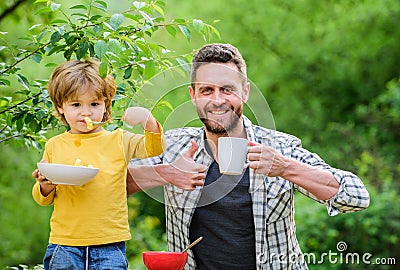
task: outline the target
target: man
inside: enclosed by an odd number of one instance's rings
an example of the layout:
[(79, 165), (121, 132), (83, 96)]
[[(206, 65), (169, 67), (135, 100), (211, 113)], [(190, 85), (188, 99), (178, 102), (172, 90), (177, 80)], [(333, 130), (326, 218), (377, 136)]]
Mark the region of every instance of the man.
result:
[[(293, 194), (294, 190), (298, 190), (305, 195), (326, 205), (329, 215), (362, 210), (369, 206), (369, 195), (360, 179), (352, 173), (330, 167), (317, 155), (302, 148), (300, 140), (293, 136), (254, 125), (242, 114), (243, 106), (247, 100), (250, 92), (250, 86), (246, 79), (246, 63), (237, 49), (229, 44), (211, 44), (205, 46), (194, 56), (192, 68), (192, 83), (189, 89), (192, 101), (204, 126), (200, 128), (179, 128), (165, 132), (167, 147), (163, 155), (148, 160), (153, 166), (138, 166), (134, 161), (129, 168), (132, 176), (127, 182), (128, 193), (165, 184), (165, 195), (168, 242), (170, 251), (180, 251), (199, 236), (203, 236), (203, 240), (190, 251), (186, 269), (235, 269), (239, 270), (254, 269), (307, 269), (295, 233)], [(218, 138), (223, 136), (246, 138), (249, 142), (248, 158), (249, 166), (240, 177), (220, 175), (217, 154)]]

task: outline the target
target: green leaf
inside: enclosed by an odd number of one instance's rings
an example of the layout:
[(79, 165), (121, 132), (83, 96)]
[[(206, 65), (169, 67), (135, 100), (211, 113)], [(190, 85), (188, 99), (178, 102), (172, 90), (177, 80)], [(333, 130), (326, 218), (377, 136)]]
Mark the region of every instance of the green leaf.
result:
[(149, 79), (155, 75), (157, 71), (156, 65), (154, 61), (150, 60), (151, 61), (146, 62), (144, 72), (144, 76), (148, 79)]
[(124, 15), (120, 14), (113, 14), (110, 19), (110, 24), (114, 30), (117, 30), (120, 25), (121, 25), (124, 20)]
[(176, 60), (182, 69), (186, 71), (188, 73), (190, 73), (190, 64), (186, 61), (184, 61), (186, 60), (179, 57), (177, 57)]
[(157, 109), (159, 107), (167, 107), (170, 111), (174, 111), (175, 109), (172, 104), (168, 101), (164, 100), (162, 100), (156, 104)]
[(37, 0), (33, 3), (35, 4), (49, 1), (47, 0)]
[(96, 1), (91, 5), (94, 7), (104, 11), (107, 12), (107, 7), (108, 9), (107, 3), (103, 1)]
[(33, 54), (30, 58), (37, 63), (40, 63), (42, 59), (42, 56), (40, 54), (36, 53), (37, 54)]
[(203, 30), (204, 26), (204, 24), (202, 20), (194, 19), (193, 22), (193, 26), (196, 31), (201, 32)]
[(153, 19), (146, 13), (142, 11), (139, 11), (139, 13), (145, 20), (148, 24), (153, 25), (154, 25)]
[(30, 114), (27, 114), (24, 120), (25, 124), (26, 124), (30, 123), (34, 118), (35, 120), (35, 116), (34, 115), (29, 113)]
[(95, 53), (99, 59), (102, 59), (105, 54), (107, 51), (107, 45), (105, 41), (104, 40), (100, 40), (95, 43), (94, 48)]
[(93, 22), (95, 22), (99, 19), (104, 17), (100, 15), (92, 15), (94, 16), (90, 17), (90, 21)]
[(64, 58), (67, 60), (70, 60), (71, 56), (72, 56), (73, 50), (65, 50), (63, 56), (64, 54)]
[(55, 46), (50, 49), (47, 53), (48, 57), (49, 56), (53, 54), (62, 50), (68, 46), (66, 45), (58, 45), (60, 46)]
[(0, 79), (0, 85), (6, 85), (10, 86), (10, 81), (5, 79)]
[(79, 46), (77, 51), (76, 52), (77, 59), (83, 59), (87, 52), (89, 47), (88, 42), (84, 41), (80, 43), (79, 42)]
[(129, 67), (125, 69), (123, 78), (125, 79), (129, 79), (131, 77), (132, 71), (132, 66), (129, 66)]
[(61, 34), (57, 31), (53, 33), (50, 38), (50, 42), (53, 44), (57, 43), (61, 38)]
[(177, 18), (178, 19), (174, 19), (173, 22), (178, 23), (186, 23), (186, 20), (185, 19)]
[(83, 19), (87, 19), (87, 14), (83, 13), (74, 13), (72, 14), (71, 15), (71, 16), (75, 16), (85, 18)]
[(127, 97), (124, 95), (115, 95), (113, 99), (113, 101), (124, 99)]
[(41, 120), (46, 117), (47, 113), (47, 111), (40, 109), (42, 110), (38, 110), (36, 113), (36, 118), (37, 120)]
[(218, 39), (222, 39), (221, 38), (219, 31), (214, 27), (210, 25), (208, 25), (208, 28), (212, 31), (214, 35), (216, 35)]
[(28, 79), (24, 76), (20, 74), (16, 74), (19, 83), (22, 84), (25, 89), (29, 90), (29, 83)]
[(139, 22), (141, 17), (140, 15), (136, 14), (124, 14), (124, 15), (126, 18), (134, 20), (135, 22)]
[(137, 10), (139, 10), (146, 6), (146, 3), (144, 2), (135, 1), (134, 0), (133, 5)]
[(164, 17), (165, 16), (164, 11), (159, 5), (154, 4), (152, 5), (155, 10), (162, 16)]
[(108, 64), (105, 62), (101, 62), (99, 68), (99, 73), (101, 77), (105, 78), (107, 76), (108, 70)]
[(110, 51), (116, 54), (118, 54), (122, 51), (119, 41), (116, 39), (110, 39), (108, 44)]
[(55, 19), (53, 20), (52, 20), (48, 23), (51, 25), (60, 24), (64, 24), (69, 23), (65, 20), (61, 19)]
[(52, 4), (51, 2), (50, 7), (53, 12), (61, 7), (61, 4), (53, 3)]
[(43, 8), (42, 8), (36, 11), (35, 14), (36, 15), (40, 15), (38, 14), (52, 12), (51, 8), (49, 7), (45, 7)]
[(76, 40), (78, 39), (77, 36), (73, 35), (72, 36), (68, 36), (68, 35), (67, 33), (64, 37), (64, 39), (67, 41), (65, 41), (67, 45), (71, 45), (75, 43)]
[(186, 26), (182, 25), (178, 25), (178, 26), (180, 30), (187, 39), (189, 41), (190, 41), (191, 35), (190, 31)]
[(44, 66), (47, 67), (54, 67), (59, 66), (55, 63), (48, 63)]
[(42, 27), (44, 25), (42, 24), (36, 24), (32, 26), (29, 28), (29, 32), (30, 31), (39, 27)]
[(170, 25), (166, 25), (166, 29), (167, 31), (171, 36), (176, 37), (176, 33), (177, 31), (175, 27)]
[(79, 4), (80, 5), (76, 5), (69, 8), (71, 9), (80, 9), (87, 10), (87, 6), (85, 5)]
[(21, 131), (24, 125), (24, 117), (21, 117), (17, 119), (16, 124), (16, 128), (18, 132)]
[(0, 99), (1, 103), (0, 101), (0, 106), (4, 106), (8, 104), (12, 101), (12, 97), (1, 97)]

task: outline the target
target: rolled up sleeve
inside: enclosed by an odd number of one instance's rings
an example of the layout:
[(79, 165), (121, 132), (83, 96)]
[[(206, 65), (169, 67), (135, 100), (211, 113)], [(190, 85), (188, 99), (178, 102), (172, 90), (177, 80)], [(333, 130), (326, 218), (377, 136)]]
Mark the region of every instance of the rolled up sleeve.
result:
[(369, 206), (370, 201), (370, 197), (368, 192), (365, 186), (362, 182), (361, 179), (351, 172), (335, 169), (330, 169), (330, 170), (340, 185), (339, 189), (336, 195), (326, 202), (328, 209), (328, 214), (331, 216), (337, 215), (338, 213), (353, 212), (359, 211), (365, 209)]

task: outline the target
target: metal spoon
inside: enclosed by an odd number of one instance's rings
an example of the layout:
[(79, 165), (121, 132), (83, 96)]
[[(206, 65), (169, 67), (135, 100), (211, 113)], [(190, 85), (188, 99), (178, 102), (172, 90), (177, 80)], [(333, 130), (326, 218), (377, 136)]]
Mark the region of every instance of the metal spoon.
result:
[(99, 126), (107, 124), (112, 121), (108, 120), (110, 121), (100, 122), (92, 121), (89, 117), (85, 117), (84, 120), (86, 122), (87, 128), (91, 130), (92, 129), (96, 126), (96, 127)]
[(186, 247), (182, 252), (186, 252), (187, 250), (191, 248), (203, 239), (203, 237), (200, 237)]

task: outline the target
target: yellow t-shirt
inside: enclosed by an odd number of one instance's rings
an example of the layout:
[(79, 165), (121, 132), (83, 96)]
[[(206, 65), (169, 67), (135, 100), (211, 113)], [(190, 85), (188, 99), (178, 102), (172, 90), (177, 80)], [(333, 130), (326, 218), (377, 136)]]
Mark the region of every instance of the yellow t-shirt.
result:
[(97, 245), (129, 240), (131, 236), (128, 221), (128, 215), (126, 183), (127, 164), (131, 158), (143, 158), (162, 154), (164, 143), (161, 134), (148, 132), (143, 135), (134, 134), (120, 129), (110, 132), (104, 130), (100, 132), (88, 134), (73, 134), (66, 132), (50, 139), (46, 144), (43, 159), (50, 163), (73, 165), (78, 158), (82, 161), (82, 165), (86, 166), (90, 164), (99, 169), (98, 175), (89, 182), (81, 186), (57, 185), (55, 190), (45, 197), (40, 192), (40, 183), (35, 183), (32, 192), (33, 197), (39, 205), (48, 205), (55, 204), (50, 222), (51, 231), (49, 242), (55, 244), (79, 246)]

